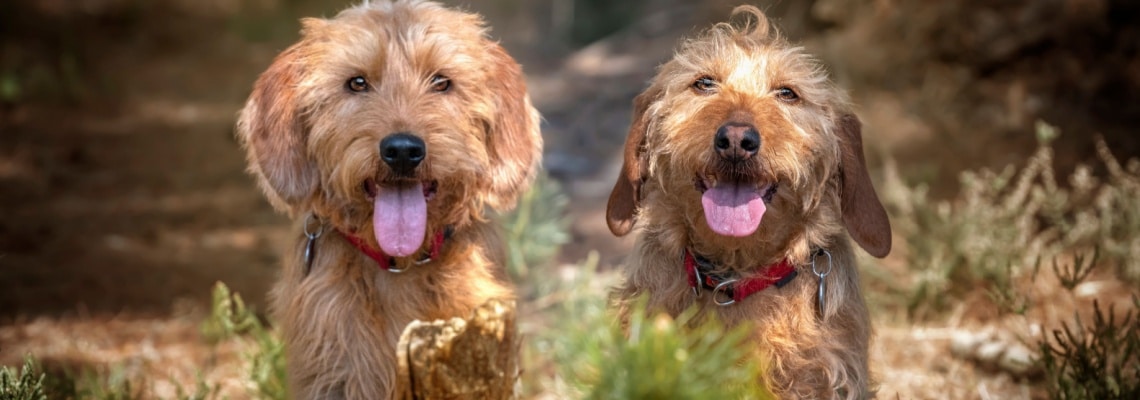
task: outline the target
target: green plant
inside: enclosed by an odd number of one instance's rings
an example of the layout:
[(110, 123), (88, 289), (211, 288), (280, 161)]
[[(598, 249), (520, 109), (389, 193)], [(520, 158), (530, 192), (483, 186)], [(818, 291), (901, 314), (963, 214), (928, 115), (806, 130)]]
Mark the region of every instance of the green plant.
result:
[(597, 333), (578, 331), (570, 335), (574, 339), (560, 356), (566, 366), (567, 374), (574, 377), (588, 399), (709, 399), (754, 399), (771, 397), (756, 383), (760, 370), (745, 325), (729, 331), (714, 320), (690, 327), (694, 313), (684, 313), (675, 320), (666, 316), (648, 314), (642, 301), (633, 310), (629, 318), (628, 334), (613, 323), (588, 328), (601, 330)]
[(564, 214), (568, 199), (563, 193), (558, 182), (544, 175), (540, 175), (530, 190), (523, 194), (515, 209), (502, 217), (501, 222), (507, 231), (508, 271), (516, 280), (526, 278), (532, 268), (552, 260), (569, 237), (566, 231), (567, 224)]
[(1053, 271), (1063, 287), (1071, 291), (1075, 289), (1075, 287), (1088, 278), (1095, 268), (1100, 254), (1099, 247), (1095, 247), (1091, 259), (1086, 263), (1086, 254), (1082, 253), (1076, 255), (1072, 266), (1064, 266), (1055, 259), (1052, 264)]
[[(979, 288), (1005, 310), (1022, 313), (1030, 306), (1020, 294), (1013, 292), (1016, 280), (1036, 275), (1039, 260), (1094, 251), (1094, 257), (1087, 263), (1081, 257), (1072, 268), (1056, 271), (1066, 286), (1076, 286), (1098, 262), (1114, 263), (1121, 278), (1134, 281), (1140, 278), (1140, 241), (1135, 240), (1140, 232), (1140, 175), (1140, 161), (1130, 160), (1125, 168), (1113, 157), (1102, 140), (1098, 140), (1098, 152), (1108, 172), (1108, 181), (1102, 182), (1093, 177), (1089, 166), (1078, 166), (1066, 188), (1056, 182), (1051, 143), (1058, 135), (1056, 129), (1044, 123), (1037, 123), (1039, 147), (1022, 168), (1010, 166), (999, 172), (987, 170), (962, 172), (960, 194), (952, 200), (938, 201), (930, 199), (925, 185), (910, 186), (902, 182), (894, 165), (888, 162), (883, 197), (897, 232), (906, 239), (908, 264), (916, 273), (911, 283), (885, 282), (902, 297), (910, 318), (924, 319), (940, 314)], [(884, 280), (892, 278), (870, 274), (870, 278)]]
[(211, 317), (204, 322), (202, 329), (204, 335), (208, 340), (217, 341), (230, 338), (251, 342), (253, 348), (245, 355), (250, 364), (250, 380), (256, 385), (258, 397), (266, 399), (287, 399), (284, 346), (276, 332), (266, 327), (253, 311), (247, 307), (239, 294), (231, 292), (224, 283), (218, 282), (214, 287)]
[(1101, 249), (1106, 260), (1117, 266), (1117, 275), (1131, 282), (1140, 282), (1140, 231), (1140, 202), (1135, 200), (1140, 197), (1140, 159), (1132, 158), (1123, 165), (1112, 155), (1103, 139), (1098, 139), (1096, 145), (1098, 154), (1107, 172), (1107, 177), (1102, 183), (1092, 176), (1091, 169), (1085, 166), (1078, 167), (1071, 178), (1073, 197), (1082, 207), (1074, 209), (1072, 215), (1052, 215), (1052, 221), (1066, 221), (1063, 239), (1066, 243), (1087, 245), (1094, 244)]
[(527, 319), (543, 327), (533, 330), (524, 350), (524, 394), (536, 395), (538, 381), (549, 390), (555, 387), (555, 393), (542, 393), (560, 398), (605, 399), (704, 399), (709, 398), (746, 399), (769, 398), (756, 382), (759, 368), (747, 336), (746, 326), (728, 330), (714, 321), (695, 323), (691, 312), (674, 319), (646, 312), (644, 301), (634, 307), (628, 322), (628, 329), (622, 329), (608, 308), (606, 290), (617, 279), (614, 271), (598, 272), (598, 255), (592, 252), (590, 257), (569, 271), (558, 273), (545, 269), (535, 270), (533, 281), (543, 282), (536, 291), (540, 296), (529, 303), (536, 308)]
[[(26, 360), (22, 370), (19, 375), (5, 367), (0, 367), (0, 400), (56, 400), (77, 399), (128, 400), (152, 398), (150, 380), (146, 377), (132, 376), (129, 366), (121, 364), (87, 367), (77, 372), (65, 370), (48, 373), (41, 372), (35, 360), (29, 356)], [(178, 382), (173, 382), (176, 391), (174, 399), (183, 400), (202, 400), (216, 398), (218, 387), (209, 385), (204, 378), (199, 377), (192, 392), (187, 392)]]
[(146, 398), (144, 390), (147, 381), (134, 382), (127, 373), (126, 368), (122, 365), (114, 365), (95, 369), (84, 370), (74, 384), (75, 392), (69, 395), (68, 398), (110, 400), (133, 400)]
[(676, 319), (647, 313), (643, 304), (635, 308), (630, 318), (628, 331), (621, 329), (608, 307), (607, 290), (619, 280), (617, 270), (600, 268), (596, 251), (575, 265), (555, 265), (549, 262), (568, 238), (563, 213), (567, 199), (555, 181), (541, 176), (530, 192), (521, 199), (518, 209), (503, 219), (507, 229), (512, 274), (528, 300), (520, 302), (520, 329), (527, 338), (522, 349), (521, 398), (540, 397), (605, 399), (644, 399), (766, 398), (756, 383), (759, 370), (750, 348), (745, 327), (727, 330), (714, 321), (696, 324), (690, 312)]
[(907, 238), (908, 262), (917, 274), (907, 297), (907, 314), (914, 318), (922, 318), (945, 310), (958, 299), (977, 288), (1008, 287), (1010, 278), (1020, 273), (1021, 267), (1040, 257), (1048, 241), (1035, 233), (1039, 230), (1037, 212), (1048, 205), (1044, 190), (1035, 186), (1034, 181), (1051, 158), (1051, 150), (1043, 146), (1030, 160), (1018, 179), (1014, 179), (1017, 170), (1010, 166), (1000, 173), (985, 170), (978, 172), (964, 172), (961, 177), (962, 190), (954, 201), (934, 201), (928, 198), (926, 186), (919, 185), (913, 189), (902, 184), (898, 178), (892, 179), (889, 170), (883, 198), (895, 215), (892, 220), (903, 237)]
[(1072, 326), (1063, 323), (1062, 328), (1052, 331), (1052, 341), (1047, 338), (1041, 340), (1038, 345), (1047, 383), (1052, 399), (1140, 399), (1140, 330), (1136, 329), (1136, 309), (1140, 307), (1140, 298), (1133, 296), (1133, 309), (1128, 310), (1121, 319), (1117, 319), (1114, 307), (1110, 307), (1105, 313), (1095, 301), (1091, 326), (1085, 326), (1078, 315)]
[[(990, 299), (998, 308), (1001, 312), (1022, 315), (1028, 310), (1030, 301), (1027, 295), (1018, 290), (1014, 287), (1014, 283), (1016, 276), (1014, 271), (1012, 265), (1007, 265), (1001, 278), (993, 282), (991, 287), (987, 289), (987, 295)], [(1038, 275), (1040, 262), (1035, 262), (1032, 274), (1032, 280)]]
[(26, 357), (23, 366), (18, 372), (6, 366), (0, 366), (0, 400), (47, 400), (43, 384), (45, 376), (44, 374), (35, 374), (36, 367), (31, 357)]
[(197, 377), (193, 393), (187, 393), (181, 385), (176, 386), (176, 398), (187, 400), (203, 400), (216, 398), (220, 387), (217, 385), (212, 386), (199, 374)]

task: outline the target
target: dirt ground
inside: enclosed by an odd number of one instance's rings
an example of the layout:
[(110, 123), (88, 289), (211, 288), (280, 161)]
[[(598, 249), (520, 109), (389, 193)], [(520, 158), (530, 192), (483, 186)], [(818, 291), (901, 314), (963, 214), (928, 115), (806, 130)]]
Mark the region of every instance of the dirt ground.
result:
[[(264, 310), (263, 297), (275, 277), (282, 248), (297, 235), (286, 218), (273, 212), (244, 171), (244, 158), (233, 137), (234, 120), (255, 78), (297, 34), (297, 16), (330, 16), (345, 4), (334, 2), (267, 0), (134, 2), (125, 0), (28, 1), (0, 5), (0, 272), (0, 364), (15, 364), (27, 351), (59, 367), (97, 366), (125, 362), (191, 383), (194, 365), (232, 365), (237, 349), (206, 350), (195, 323), (204, 316), (212, 283), (220, 280)], [(1140, 91), (1140, 35), (1124, 15), (1140, 15), (1133, 6), (1111, 1), (1040, 2), (1089, 11), (1087, 19), (1059, 19), (1053, 12), (982, 7), (996, 14), (970, 17), (997, 32), (988, 37), (956, 37), (930, 27), (935, 9), (912, 18), (910, 8), (881, 1), (818, 1), (778, 3), (768, 7), (791, 38), (800, 40), (827, 63), (840, 83), (851, 90), (865, 124), (869, 156), (877, 166), (886, 156), (897, 160), (912, 181), (931, 183), (935, 193), (953, 194), (957, 170), (1021, 161), (1033, 149), (1032, 120), (1044, 116), (1070, 133), (1057, 146), (1062, 169), (1093, 158), (1092, 133), (1103, 133), (1120, 159), (1140, 155), (1140, 141), (1130, 135), (1140, 118), (1134, 95)], [(569, 191), (572, 241), (559, 257), (571, 263), (598, 249), (605, 267), (619, 266), (631, 241), (611, 238), (603, 219), (604, 204), (619, 164), (616, 155), (629, 119), (629, 103), (681, 36), (727, 14), (728, 2), (647, 1), (634, 11), (634, 23), (583, 43), (561, 30), (552, 2), (472, 1), (467, 7), (488, 14), (495, 35), (525, 66), (535, 103), (545, 117), (545, 169)], [(1039, 398), (1028, 383), (947, 355), (952, 331), (963, 327), (954, 321), (915, 327), (892, 315), (879, 315), (874, 360), (885, 398)], [(1094, 26), (1086, 40), (1036, 31), (1011, 35), (1001, 29), (1029, 29), (1025, 19), (1054, 25), (1064, 35)], [(967, 55), (960, 49), (992, 38), (1007, 38), (1009, 51)], [(223, 381), (235, 371), (220, 367), (210, 373)], [(896, 254), (885, 264), (902, 263)], [(1058, 61), (1056, 69), (1038, 64)]]

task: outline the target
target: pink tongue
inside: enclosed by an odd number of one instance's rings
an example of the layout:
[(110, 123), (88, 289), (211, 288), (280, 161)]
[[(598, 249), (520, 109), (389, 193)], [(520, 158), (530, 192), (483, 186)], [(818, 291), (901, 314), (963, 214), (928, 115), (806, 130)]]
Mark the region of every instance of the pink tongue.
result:
[(377, 187), (377, 193), (374, 203), (373, 225), (376, 238), (381, 249), (390, 256), (401, 257), (409, 256), (418, 250), (424, 241), (426, 228), (426, 203), (421, 182), (416, 184), (398, 187)]
[(710, 188), (701, 196), (707, 224), (717, 234), (728, 236), (740, 237), (749, 235), (756, 231), (766, 208), (760, 192), (752, 185), (723, 184)]

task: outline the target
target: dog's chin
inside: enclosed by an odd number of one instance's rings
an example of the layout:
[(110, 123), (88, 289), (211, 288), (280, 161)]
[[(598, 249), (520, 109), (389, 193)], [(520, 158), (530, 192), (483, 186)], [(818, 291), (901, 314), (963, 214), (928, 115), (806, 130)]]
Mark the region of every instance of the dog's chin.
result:
[(378, 181), (370, 179), (361, 184), (373, 205), (373, 228), (377, 242), (384, 253), (394, 257), (405, 257), (415, 254), (423, 244), (426, 234), (428, 215), (428, 203), (434, 199), (439, 185), (437, 180), (419, 180), (409, 179)]
[(701, 194), (701, 201), (706, 223), (711, 230), (718, 235), (732, 237), (746, 237), (756, 232), (760, 226), (764, 215), (779, 187), (779, 182), (773, 179), (744, 176), (723, 177), (715, 175), (697, 175), (694, 180), (695, 189)]

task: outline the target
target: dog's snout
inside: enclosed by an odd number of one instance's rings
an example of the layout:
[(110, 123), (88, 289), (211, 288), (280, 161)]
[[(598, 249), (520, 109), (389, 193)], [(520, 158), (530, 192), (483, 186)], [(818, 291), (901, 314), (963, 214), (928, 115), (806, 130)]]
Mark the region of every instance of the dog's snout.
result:
[(418, 165), (424, 160), (426, 153), (426, 145), (422, 139), (414, 135), (406, 133), (397, 133), (388, 136), (381, 141), (379, 147), (381, 158), (392, 170), (397, 176), (411, 176)]
[(740, 123), (728, 123), (721, 126), (717, 131), (714, 140), (714, 147), (718, 155), (723, 159), (734, 162), (738, 162), (746, 160), (754, 156), (758, 151), (760, 147), (761, 141), (758, 130), (752, 125)]

